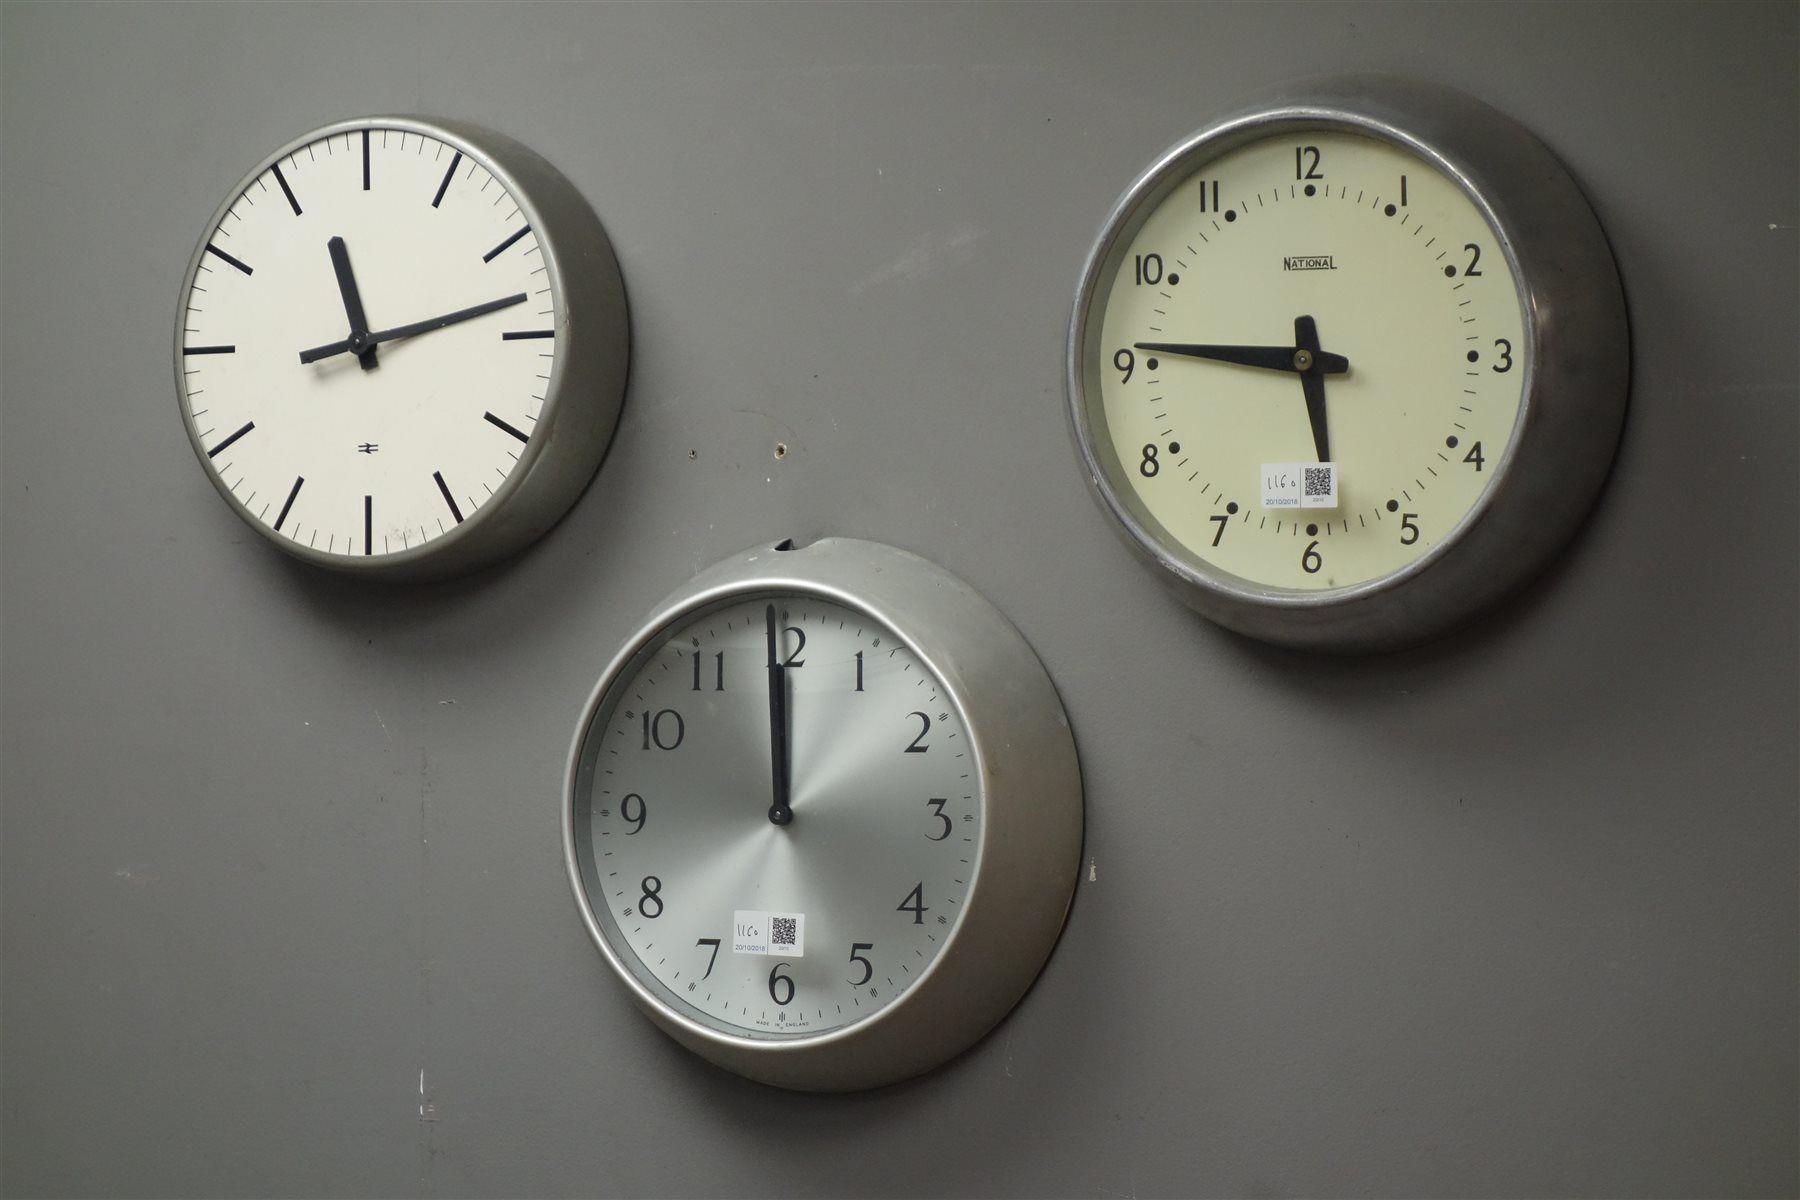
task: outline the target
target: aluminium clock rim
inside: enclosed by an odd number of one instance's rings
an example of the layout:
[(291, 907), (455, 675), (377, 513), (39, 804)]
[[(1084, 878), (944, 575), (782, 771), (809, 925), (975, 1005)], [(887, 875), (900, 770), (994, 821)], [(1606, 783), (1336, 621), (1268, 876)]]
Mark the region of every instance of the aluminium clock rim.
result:
[[(609, 238), (591, 206), (560, 170), (518, 140), (470, 121), (415, 115), (375, 115), (337, 120), (295, 137), (264, 158), (229, 190), (203, 229), (183, 275), (174, 324), (173, 362), (177, 404), (191, 445), (206, 475), (237, 517), (288, 556), (340, 574), (385, 581), (442, 579), (472, 571), (513, 555), (546, 532), (572, 507), (597, 471), (616, 429), (629, 365), (629, 315), (622, 275)], [(438, 140), (480, 164), (508, 191), (536, 237), (557, 308), (554, 323), (558, 348), (532, 435), (512, 469), (486, 503), (443, 535), (399, 551), (369, 556), (327, 553), (285, 537), (249, 514), (211, 464), (187, 400), (183, 357), (186, 306), (209, 241), (235, 203), (265, 171), (295, 152), (324, 139), (367, 129), (412, 133)], [(590, 345), (573, 336), (577, 291), (594, 329)], [(572, 274), (564, 269), (566, 258), (580, 269)], [(593, 413), (578, 411), (591, 401)]]
[[(1617, 265), (1589, 201), (1561, 163), (1524, 125), (1472, 97), (1444, 86), (1384, 75), (1351, 75), (1297, 83), (1201, 127), (1159, 155), (1113, 204), (1083, 265), (1067, 333), (1065, 387), (1070, 427), (1089, 486), (1130, 547), (1191, 607), (1229, 629), (1276, 644), (1337, 653), (1394, 650), (1433, 640), (1492, 608), (1527, 584), (1573, 536), (1603, 486), (1617, 449), (1627, 400), (1629, 337)], [(1525, 346), (1519, 405), (1505, 452), (1482, 494), (1431, 549), (1391, 572), (1339, 588), (1308, 590), (1264, 585), (1212, 565), (1181, 547), (1109, 474), (1110, 451), (1099, 446), (1098, 302), (1130, 241), (1152, 212), (1199, 167), (1249, 142), (1301, 129), (1324, 129), (1374, 138), (1411, 153), (1455, 183), (1482, 217), (1513, 272)], [(1519, 518), (1525, 502), (1550, 496), (1560, 487), (1551, 522), (1535, 525)], [(1490, 560), (1508, 546), (1519, 554), (1507, 567)], [(1597, 343), (1614, 351), (1583, 362)], [(1502, 184), (1510, 171), (1522, 182)]]
[[(1016, 627), (986, 598), (938, 564), (888, 545), (846, 538), (827, 538), (796, 549), (788, 542), (758, 545), (709, 568), (663, 600), (610, 660), (583, 707), (565, 766), (561, 812), (565, 870), (587, 935), (640, 1009), (674, 1039), (715, 1064), (760, 1082), (794, 1090), (847, 1091), (882, 1086), (927, 1072), (970, 1048), (1019, 1003), (1040, 975), (1067, 921), (1079, 871), (1084, 806), (1078, 758), (1067, 716), (1047, 670)], [(763, 1037), (734, 1033), (689, 1016), (670, 1005), (610, 941), (588, 895), (577, 845), (578, 786), (587, 738), (611, 695), (688, 618), (729, 603), (764, 595), (811, 595), (864, 614), (896, 636), (933, 675), (963, 724), (977, 774), (981, 835), (961, 912), (935, 957), (904, 992), (872, 1015), (816, 1034)], [(1025, 667), (1023, 686), (1005, 691), (1014, 708), (997, 708), (1001, 693), (961, 669), (959, 646), (988, 667)], [(947, 640), (932, 635), (942, 622), (897, 611), (922, 597), (967, 620), (949, 625)], [(1009, 645), (974, 648), (978, 635), (1005, 632)], [(1025, 760), (1017, 767), (998, 762), (997, 745)], [(927, 586), (910, 594), (901, 576), (910, 572)]]

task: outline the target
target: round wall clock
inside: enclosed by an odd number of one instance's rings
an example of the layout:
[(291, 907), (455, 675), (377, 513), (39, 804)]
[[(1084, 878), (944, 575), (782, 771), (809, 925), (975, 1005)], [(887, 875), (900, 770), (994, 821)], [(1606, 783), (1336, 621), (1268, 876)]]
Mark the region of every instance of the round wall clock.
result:
[(1197, 611), (1239, 632), (1274, 642), (1329, 651), (1391, 649), (1431, 639), (1506, 598), (1546, 564), (1589, 511), (1614, 457), (1627, 401), (1628, 335), (1620, 279), (1600, 225), (1576, 184), (1542, 144), (1512, 120), (1462, 94), (1424, 83), (1365, 77), (1319, 83), (1216, 122), (1169, 151), (1129, 188), (1110, 216), (1082, 274), (1068, 344), (1068, 395), (1078, 450), (1099, 498), (1134, 546)]
[(574, 503), (600, 462), (615, 427), (627, 371), (628, 321), (622, 280), (609, 241), (588, 204), (552, 165), (510, 138), (465, 123), (382, 116), (343, 122), (307, 134), (270, 156), (235, 187), (208, 225), (187, 269), (175, 338), (176, 381), (183, 419), (200, 462), (234, 511), (261, 535), (296, 558), (341, 571), (392, 578), (442, 576), (472, 569), (514, 552), (545, 531)]
[(1040, 971), (1061, 930), (1078, 874), (1083, 818), (1082, 788), (1072, 734), (1052, 681), (1022, 636), (990, 603), (945, 571), (897, 548), (830, 538), (796, 550), (787, 543), (743, 553), (703, 573), (663, 604), (606, 668), (577, 729), (567, 775), (563, 830), (569, 876), (588, 932), (641, 1008), (681, 1044), (749, 1078), (798, 1090), (844, 1090), (885, 1084), (931, 1069), (974, 1043), (1015, 1005)]

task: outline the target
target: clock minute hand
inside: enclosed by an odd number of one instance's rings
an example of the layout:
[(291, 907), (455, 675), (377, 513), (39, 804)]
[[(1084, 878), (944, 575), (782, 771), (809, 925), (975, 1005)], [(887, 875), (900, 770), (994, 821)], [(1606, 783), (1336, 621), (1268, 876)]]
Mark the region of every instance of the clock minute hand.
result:
[[(1171, 354), (1304, 375), (1342, 374), (1349, 370), (1349, 360), (1341, 355), (1303, 346), (1261, 346), (1139, 342), (1133, 348), (1143, 351)], [(1303, 350), (1308, 357), (1301, 357)]]
[(301, 351), (299, 355), (300, 363), (307, 364), (342, 353), (354, 351), (360, 354), (366, 348), (386, 342), (408, 337), (442, 328), (520, 303), (527, 299), (526, 293), (518, 293), (425, 320), (381, 331), (359, 335), (353, 333), (350, 338)]
[(768, 656), (772, 783), (773, 801), (768, 811), (768, 819), (778, 827), (791, 823), (789, 740), (787, 707), (786, 670), (779, 657), (776, 611), (771, 603), (766, 609), (766, 635)]

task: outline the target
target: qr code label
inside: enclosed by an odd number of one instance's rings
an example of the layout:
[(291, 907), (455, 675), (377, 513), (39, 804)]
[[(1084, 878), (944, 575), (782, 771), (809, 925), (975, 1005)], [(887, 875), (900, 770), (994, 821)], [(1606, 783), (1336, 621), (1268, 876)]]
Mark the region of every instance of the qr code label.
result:
[(1273, 463), (1261, 465), (1260, 489), (1263, 508), (1336, 508), (1338, 503), (1338, 478), (1336, 465), (1332, 463)]
[(764, 956), (771, 955), (793, 958), (804, 957), (805, 915), (797, 913), (775, 913), (753, 910), (736, 910), (733, 915), (732, 953)]
[(1303, 483), (1301, 506), (1305, 508), (1335, 508), (1337, 504), (1337, 474), (1335, 464), (1323, 463), (1302, 466)]

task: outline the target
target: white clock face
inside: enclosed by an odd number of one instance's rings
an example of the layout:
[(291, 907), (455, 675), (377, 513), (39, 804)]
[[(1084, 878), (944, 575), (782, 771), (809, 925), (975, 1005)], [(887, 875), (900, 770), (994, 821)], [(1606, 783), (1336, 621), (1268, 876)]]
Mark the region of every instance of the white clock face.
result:
[(556, 287), (519, 200), (472, 153), (412, 130), (374, 128), (332, 133), (285, 155), (254, 179), (208, 235), (188, 291), (180, 340), (183, 398), (205, 461), (247, 516), (285, 539), (330, 555), (376, 557), (419, 547), (473, 519), (506, 483), (530, 441), (556, 360)]
[[(962, 719), (933, 674), (891, 631), (857, 611), (814, 597), (790, 595), (736, 600), (677, 622), (612, 687), (585, 736), (575, 785), (574, 838), (582, 885), (610, 948), (669, 1009), (740, 1037), (807, 1036), (851, 1024), (881, 1011), (921, 978), (955, 931), (970, 889), (980, 836), (979, 782)], [(784, 725), (788, 784), (783, 805), (777, 777)]]
[(1423, 159), (1386, 142), (1348, 132), (1284, 131), (1233, 149), (1196, 169), (1147, 213), (1097, 297), (1087, 386), (1098, 389), (1105, 428), (1125, 488), (1185, 554), (1256, 584), (1299, 591), (1337, 588), (1392, 574), (1441, 544), (1482, 497), (1512, 439), (1521, 401), (1526, 355), (1518, 286), (1490, 226), (1462, 188)]

